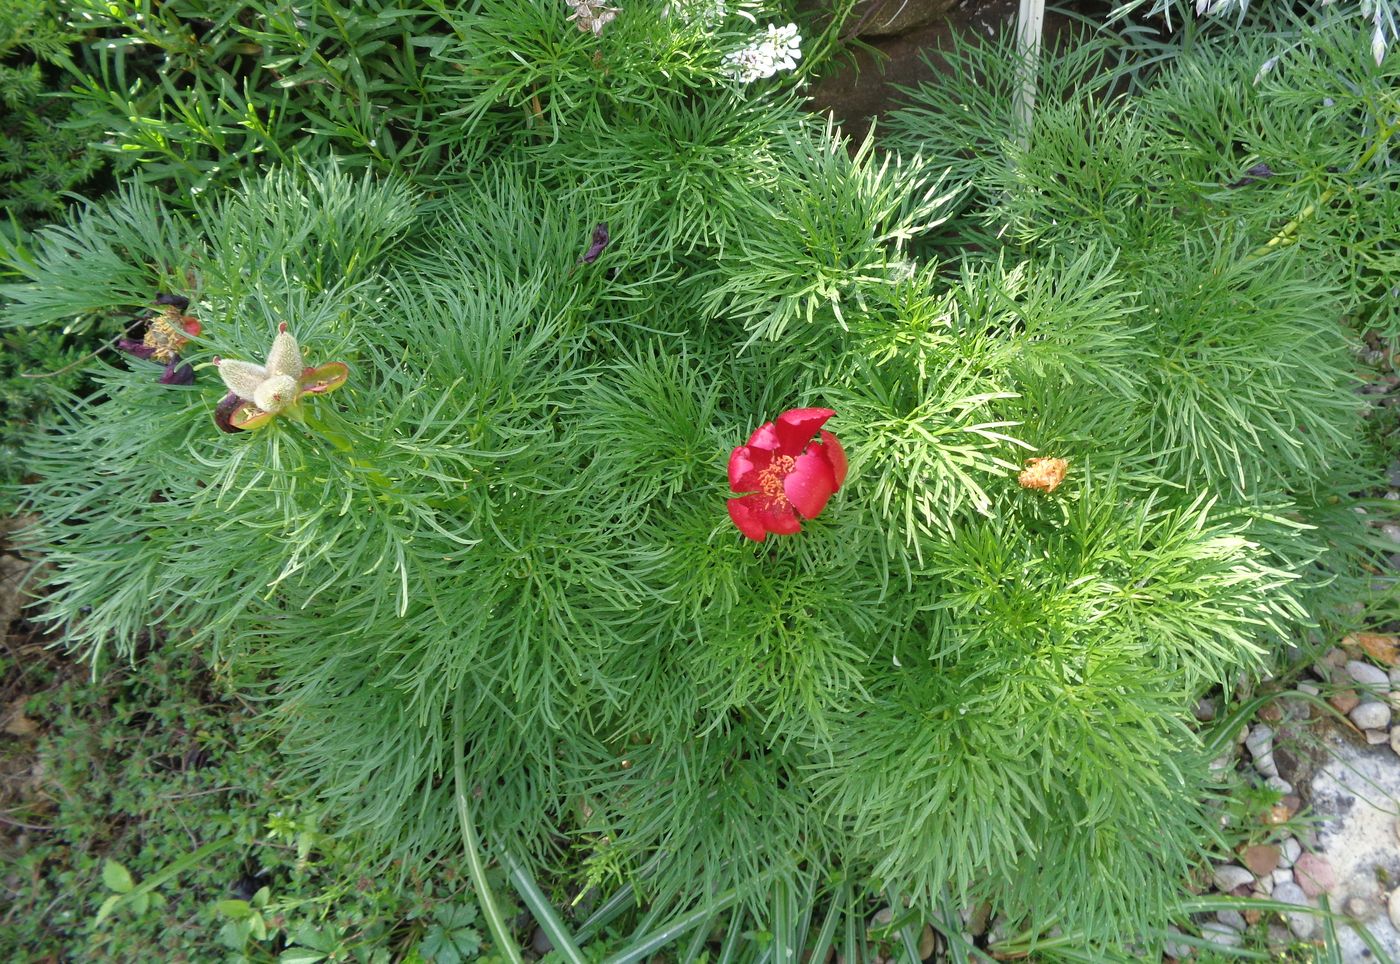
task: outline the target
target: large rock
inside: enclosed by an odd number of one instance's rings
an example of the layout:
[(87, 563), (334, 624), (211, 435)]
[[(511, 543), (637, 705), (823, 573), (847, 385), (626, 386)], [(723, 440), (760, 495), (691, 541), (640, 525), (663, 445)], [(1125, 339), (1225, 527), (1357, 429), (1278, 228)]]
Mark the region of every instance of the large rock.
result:
[[(1354, 897), (1379, 906), (1388, 898), (1378, 881), (1400, 881), (1400, 847), (1396, 847), (1395, 815), (1400, 806), (1400, 758), (1386, 746), (1367, 746), (1348, 728), (1326, 717), (1315, 722), (1314, 732), (1326, 753), (1311, 780), (1309, 796), (1317, 823), (1317, 858), (1298, 856), (1299, 884), (1310, 864), (1314, 883), (1327, 874), (1318, 872), (1317, 859), (1324, 860), (1334, 875), (1331, 902), (1334, 908), (1345, 907)], [(1378, 915), (1365, 925), (1387, 953), (1400, 959), (1400, 932), (1386, 915)], [(1343, 961), (1360, 961), (1370, 959), (1365, 945), (1350, 927), (1338, 927), (1338, 941)]]
[[(880, 38), (898, 36), (925, 26), (939, 19), (956, 4), (957, 0), (860, 0), (846, 24), (843, 32), (866, 38)], [(834, 0), (804, 0), (798, 8), (830, 10)]]

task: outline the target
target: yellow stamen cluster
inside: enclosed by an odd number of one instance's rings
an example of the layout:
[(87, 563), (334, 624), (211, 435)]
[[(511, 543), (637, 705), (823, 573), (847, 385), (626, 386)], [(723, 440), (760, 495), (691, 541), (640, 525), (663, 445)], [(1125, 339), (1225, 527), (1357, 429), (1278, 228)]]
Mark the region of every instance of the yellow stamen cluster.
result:
[(164, 307), (160, 313), (149, 321), (143, 340), (144, 345), (153, 350), (152, 358), (163, 363), (168, 363), (178, 356), (189, 340), (188, 336), (183, 326), (185, 316), (173, 307)]

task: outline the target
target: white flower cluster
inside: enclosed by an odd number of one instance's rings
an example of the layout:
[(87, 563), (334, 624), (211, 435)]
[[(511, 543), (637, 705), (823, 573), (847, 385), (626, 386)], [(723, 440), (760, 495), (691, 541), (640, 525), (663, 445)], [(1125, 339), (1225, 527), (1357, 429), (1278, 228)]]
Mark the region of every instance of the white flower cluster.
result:
[(781, 27), (771, 24), (767, 28), (767, 35), (743, 48), (726, 55), (725, 61), (733, 68), (736, 79), (742, 83), (749, 83), (758, 79), (771, 77), (780, 70), (795, 70), (801, 57), (800, 40), (796, 24), (790, 23)]
[(706, 25), (715, 25), (726, 19), (728, 12), (725, 0), (672, 0), (662, 9), (663, 16), (668, 17), (675, 16), (687, 24), (700, 23)]
[(572, 12), (567, 19), (574, 21), (581, 31), (590, 32), (596, 36), (600, 35), (603, 30), (620, 12), (619, 8), (608, 6), (598, 0), (565, 0)]

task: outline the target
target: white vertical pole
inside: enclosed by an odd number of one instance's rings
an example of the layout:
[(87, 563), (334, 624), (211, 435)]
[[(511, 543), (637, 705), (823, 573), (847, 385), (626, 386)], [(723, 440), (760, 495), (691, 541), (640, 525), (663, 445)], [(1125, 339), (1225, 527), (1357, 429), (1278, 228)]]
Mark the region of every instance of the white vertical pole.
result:
[(1037, 88), (1037, 78), (1042, 42), (1045, 7), (1045, 0), (1020, 0), (1016, 37), (1017, 75), (1018, 80), (1014, 100), (1014, 126), (1017, 142), (1023, 150), (1029, 147)]

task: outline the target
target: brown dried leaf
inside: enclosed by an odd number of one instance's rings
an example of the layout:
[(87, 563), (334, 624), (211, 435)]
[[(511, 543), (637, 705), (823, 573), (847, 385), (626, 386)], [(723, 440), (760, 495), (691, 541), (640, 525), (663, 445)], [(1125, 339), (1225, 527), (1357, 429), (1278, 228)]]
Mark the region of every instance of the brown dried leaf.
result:
[(1357, 646), (1374, 660), (1387, 666), (1393, 666), (1400, 662), (1400, 636), (1365, 633), (1359, 633), (1343, 638), (1342, 645), (1347, 648)]
[(3, 715), (3, 724), (0, 724), (0, 730), (9, 735), (17, 737), (29, 737), (35, 735), (38, 731), (38, 725), (24, 714), (23, 710), (28, 697), (21, 696), (11, 702)]

